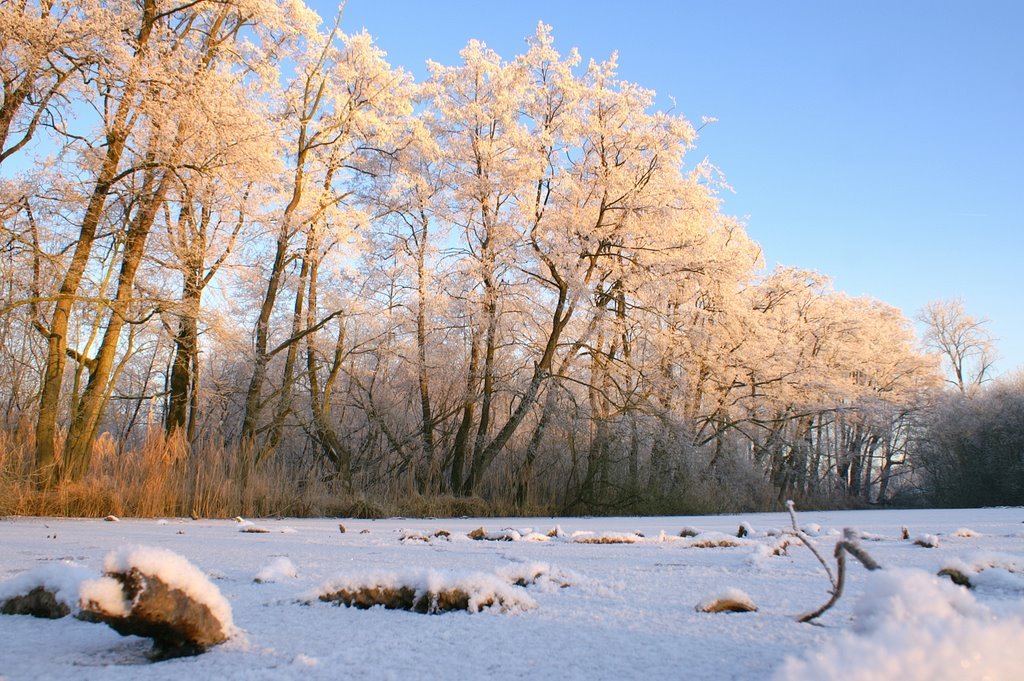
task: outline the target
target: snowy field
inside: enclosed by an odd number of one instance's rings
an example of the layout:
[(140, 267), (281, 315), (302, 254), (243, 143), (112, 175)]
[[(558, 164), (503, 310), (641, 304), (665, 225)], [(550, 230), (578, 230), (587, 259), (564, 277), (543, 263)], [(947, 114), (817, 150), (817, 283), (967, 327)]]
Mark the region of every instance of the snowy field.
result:
[[(438, 519), (340, 520), (306, 520), (124, 520), (0, 519), (0, 596), (18, 575), (42, 566), (72, 563), (99, 574), (109, 553), (130, 546), (156, 547), (179, 553), (204, 572), (229, 602), (237, 634), (200, 656), (150, 663), (150, 640), (120, 636), (107, 626), (75, 620), (0, 615), (0, 680), (35, 679), (549, 679), (929, 679), (1010, 681), (1024, 678), (1024, 508), (970, 510), (801, 512), (798, 521), (833, 566), (832, 551), (845, 526), (858, 529), (863, 547), (884, 569), (870, 573), (851, 559), (844, 597), (815, 624), (797, 623), (796, 617), (825, 603), (831, 585), (808, 548), (793, 544), (781, 555), (772, 555), (790, 524), (786, 513), (697, 517), (514, 519)], [(471, 590), (504, 589), (506, 606), (428, 615), (379, 607), (363, 610), (318, 601), (316, 595), (340, 585), (368, 583), (457, 584)], [(757, 612), (712, 614), (696, 611), (697, 604), (737, 591), (757, 605)], [(971, 578), (971, 591), (935, 574), (951, 565)], [(700, 544), (734, 538), (742, 522), (753, 532), (732, 546), (705, 548)], [(482, 526), (494, 537), (504, 534), (515, 541), (472, 540), (466, 534)], [(511, 586), (515, 575), (541, 572), (541, 577), (527, 586)], [(583, 543), (587, 539), (625, 540), (632, 543)], [(683, 528), (698, 536), (680, 539)]]

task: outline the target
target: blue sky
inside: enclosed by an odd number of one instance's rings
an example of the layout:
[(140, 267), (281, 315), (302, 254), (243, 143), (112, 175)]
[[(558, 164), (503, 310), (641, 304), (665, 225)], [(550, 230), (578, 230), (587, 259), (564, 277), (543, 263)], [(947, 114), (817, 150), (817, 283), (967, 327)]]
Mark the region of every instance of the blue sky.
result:
[[(539, 19), (551, 25), (560, 51), (578, 48), (585, 59), (601, 59), (618, 50), (621, 76), (658, 91), (660, 108), (673, 106), (697, 124), (703, 114), (720, 120), (703, 131), (693, 155), (708, 158), (722, 169), (736, 193), (724, 196), (727, 213), (746, 218), (749, 234), (762, 245), (767, 261), (817, 270), (833, 277), (837, 290), (880, 298), (914, 315), (929, 299), (961, 297), (972, 314), (989, 318), (1003, 358), (997, 367), (1003, 373), (1024, 367), (1024, 311), (1020, 260), (1024, 257), (1024, 39), (1024, 2), (1015, 1), (701, 2), (584, 2), (519, 0), (484, 3), (450, 0), (348, 0), (342, 24), (347, 33), (366, 27), (395, 63), (424, 78), (426, 58), (454, 64), (467, 40), (478, 37), (507, 59), (520, 52)], [(311, 4), (325, 19), (335, 16), (335, 2), (315, 1)]]

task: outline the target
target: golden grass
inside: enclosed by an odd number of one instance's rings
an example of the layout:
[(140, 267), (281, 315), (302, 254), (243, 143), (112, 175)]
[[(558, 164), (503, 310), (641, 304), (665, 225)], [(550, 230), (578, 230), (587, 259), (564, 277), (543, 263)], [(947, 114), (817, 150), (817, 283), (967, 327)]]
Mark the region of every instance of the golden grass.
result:
[(227, 446), (217, 440), (202, 440), (190, 446), (179, 434), (168, 436), (157, 426), (135, 447), (123, 447), (108, 433), (95, 440), (89, 472), (83, 480), (39, 488), (34, 473), (34, 428), (27, 422), (14, 430), (0, 430), (0, 516), (117, 517), (267, 517), (271, 516), (381, 518), (398, 516), (417, 517), (507, 516), (530, 511), (550, 515), (549, 508), (521, 509), (507, 502), (449, 495), (419, 495), (400, 485), (389, 485), (368, 496), (357, 479), (354, 492), (328, 480), (329, 476), (315, 466), (297, 466), (281, 456), (269, 456), (257, 466), (245, 447)]
[(272, 457), (259, 466), (254, 466), (244, 451), (228, 449), (217, 443), (204, 443), (192, 448), (178, 435), (168, 436), (156, 429), (136, 448), (122, 450), (109, 434), (101, 435), (94, 444), (91, 466), (85, 479), (38, 488), (32, 470), (34, 446), (30, 428), (23, 428), (13, 432), (0, 431), (0, 515), (103, 517), (109, 514), (124, 517), (150, 517), (183, 516), (206, 517), (305, 515), (327, 515), (345, 500), (317, 478), (299, 477), (281, 461)]

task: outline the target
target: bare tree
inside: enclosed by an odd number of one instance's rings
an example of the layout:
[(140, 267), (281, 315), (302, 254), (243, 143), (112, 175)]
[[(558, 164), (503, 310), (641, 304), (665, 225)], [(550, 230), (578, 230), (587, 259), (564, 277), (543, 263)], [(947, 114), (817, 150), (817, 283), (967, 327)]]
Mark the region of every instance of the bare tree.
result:
[(925, 325), (924, 340), (926, 347), (939, 354), (946, 369), (952, 376), (946, 380), (966, 396), (972, 396), (988, 380), (996, 358), (995, 341), (987, 327), (989, 320), (976, 318), (966, 312), (962, 299), (930, 301), (916, 318)]

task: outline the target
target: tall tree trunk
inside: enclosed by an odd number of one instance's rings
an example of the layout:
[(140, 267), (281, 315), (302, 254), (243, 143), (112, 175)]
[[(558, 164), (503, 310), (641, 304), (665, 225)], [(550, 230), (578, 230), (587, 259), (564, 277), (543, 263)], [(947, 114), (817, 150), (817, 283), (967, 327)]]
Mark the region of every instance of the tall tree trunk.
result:
[(144, 0), (140, 29), (137, 35), (134, 62), (128, 77), (126, 89), (119, 100), (106, 139), (106, 151), (83, 217), (71, 262), (61, 284), (47, 335), (47, 353), (41, 389), (36, 429), (36, 473), (40, 483), (54, 482), (59, 476), (55, 456), (56, 426), (66, 359), (68, 326), (72, 310), (92, 249), (104, 206), (116, 176), (133, 120), (129, 116), (135, 105), (134, 99), (138, 88), (138, 78), (157, 16), (156, 0)]
[(416, 324), (417, 359), (418, 382), (421, 422), (420, 429), (422, 448), (422, 465), (425, 491), (435, 491), (437, 477), (439, 473), (435, 454), (434, 425), (430, 397), (429, 372), (427, 357), (427, 295), (426, 256), (429, 233), (429, 223), (425, 213), (420, 211), (420, 222), (422, 226), (416, 257), (417, 273), (417, 301)]
[(462, 415), (453, 446), (450, 476), (450, 486), (453, 493), (461, 495), (469, 495), (465, 483), (464, 470), (469, 452), (470, 435), (475, 418), (476, 389), (479, 378), (478, 374), (480, 353), (479, 348), (479, 326), (474, 324), (470, 340), (470, 354), (462, 410)]
[(146, 198), (129, 225), (118, 281), (116, 297), (110, 306), (111, 311), (97, 356), (90, 366), (89, 378), (71, 423), (62, 456), (69, 476), (72, 480), (80, 480), (89, 469), (92, 444), (105, 406), (109, 380), (113, 371), (121, 333), (131, 301), (136, 274), (141, 263), (147, 239), (158, 212), (163, 203), (168, 186), (167, 173), (163, 173), (157, 178), (151, 171), (144, 185)]

